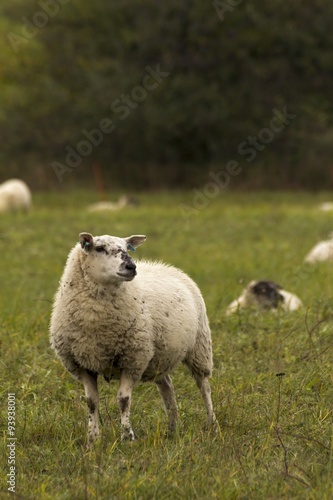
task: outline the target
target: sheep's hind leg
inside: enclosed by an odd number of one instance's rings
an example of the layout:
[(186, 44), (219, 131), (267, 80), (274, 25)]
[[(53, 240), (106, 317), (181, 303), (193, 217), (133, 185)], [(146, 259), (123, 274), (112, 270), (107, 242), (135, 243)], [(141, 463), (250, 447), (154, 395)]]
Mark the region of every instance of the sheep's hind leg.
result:
[(208, 425), (215, 424), (217, 420), (214, 413), (212, 401), (211, 396), (211, 390), (209, 381), (207, 377), (201, 374), (194, 373), (193, 375), (195, 379), (197, 385), (203, 398), (206, 410), (207, 416), (207, 421)]
[(117, 401), (121, 414), (121, 424), (122, 432), (121, 436), (122, 440), (127, 440), (134, 441), (134, 433), (131, 426), (130, 419), (130, 411), (132, 392), (133, 388), (135, 384), (133, 378), (123, 371), (120, 378), (120, 384), (117, 396)]
[(88, 447), (91, 446), (94, 441), (99, 434), (98, 415), (99, 399), (97, 383), (97, 374), (90, 371), (85, 371), (80, 374), (79, 380), (83, 383), (85, 390), (86, 400), (89, 411), (88, 434)]
[(163, 400), (168, 417), (168, 430), (171, 435), (175, 430), (178, 417), (178, 412), (173, 385), (170, 376), (166, 375), (163, 379), (156, 381), (159, 391)]

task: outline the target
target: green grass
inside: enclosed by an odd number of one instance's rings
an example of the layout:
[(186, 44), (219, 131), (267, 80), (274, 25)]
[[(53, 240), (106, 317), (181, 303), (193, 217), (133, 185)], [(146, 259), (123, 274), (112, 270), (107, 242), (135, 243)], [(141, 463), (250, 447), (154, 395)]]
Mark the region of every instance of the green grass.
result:
[[(92, 192), (77, 192), (64, 194), (36, 194), (32, 214), (2, 216), (0, 220), (1, 278), (0, 312), (1, 334), (0, 378), (2, 447), (0, 498), (7, 498), (7, 394), (16, 393), (16, 498), (65, 499), (329, 499), (333, 497), (333, 463), (332, 459), (333, 409), (333, 307), (332, 268), (326, 264), (304, 267), (302, 261), (307, 251), (332, 230), (332, 214), (317, 212), (318, 202), (330, 197), (301, 194), (224, 194), (210, 202), (208, 207), (191, 216), (189, 225), (182, 217), (179, 204), (193, 202), (191, 193), (139, 195), (141, 205), (117, 213), (87, 214), (84, 207), (96, 198)], [(135, 254), (136, 258), (160, 259), (182, 268), (193, 277), (200, 287), (206, 302), (212, 329), (215, 368), (212, 379), (213, 400), (220, 428), (216, 433), (205, 430), (204, 407), (195, 385), (184, 367), (180, 367), (173, 376), (182, 421), (173, 439), (166, 436), (166, 419), (157, 389), (151, 384), (140, 384), (133, 394), (132, 421), (137, 440), (133, 443), (120, 442), (120, 420), (116, 400), (117, 385), (100, 381), (102, 436), (92, 451), (86, 452), (87, 413), (82, 386), (71, 378), (49, 347), (48, 328), (52, 301), (69, 251), (82, 231), (114, 235), (147, 234), (148, 240)], [(225, 308), (238, 295), (247, 282), (255, 278), (275, 280), (302, 298), (306, 308), (298, 313), (261, 315), (251, 311), (226, 319)]]

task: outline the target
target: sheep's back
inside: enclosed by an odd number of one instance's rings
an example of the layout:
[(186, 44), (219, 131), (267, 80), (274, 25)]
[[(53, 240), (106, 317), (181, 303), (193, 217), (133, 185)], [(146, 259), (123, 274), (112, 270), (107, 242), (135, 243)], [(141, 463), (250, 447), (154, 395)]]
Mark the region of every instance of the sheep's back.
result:
[(200, 290), (190, 277), (180, 270), (174, 267), (157, 262), (150, 262), (142, 261), (137, 263), (137, 277), (135, 278), (148, 305), (151, 318), (156, 330), (162, 328), (165, 332), (174, 333), (177, 339), (181, 340), (183, 332), (186, 338), (195, 337), (202, 322), (206, 315), (205, 305)]
[(309, 252), (305, 258), (305, 262), (311, 263), (320, 262), (333, 259), (333, 241), (329, 240), (327, 241), (323, 241), (319, 243)]

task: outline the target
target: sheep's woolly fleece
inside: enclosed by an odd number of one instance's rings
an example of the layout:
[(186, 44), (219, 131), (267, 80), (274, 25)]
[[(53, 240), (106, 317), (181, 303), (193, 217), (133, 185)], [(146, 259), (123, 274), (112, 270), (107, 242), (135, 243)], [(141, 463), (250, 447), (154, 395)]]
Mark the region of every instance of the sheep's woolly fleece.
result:
[(12, 212), (19, 211), (28, 211), (31, 207), (31, 194), (30, 190), (26, 184), (22, 181), (18, 179), (10, 179), (0, 184), (0, 213)]
[[(203, 395), (209, 421), (214, 418), (207, 378), (212, 374), (212, 351), (210, 330), (204, 302), (197, 285), (183, 272), (171, 266), (156, 262), (139, 261), (135, 265), (127, 252), (143, 243), (145, 236), (133, 236), (125, 239), (109, 236), (93, 237), (88, 233), (81, 233), (81, 241), (70, 252), (55, 300), (51, 322), (51, 344), (65, 366), (73, 376), (84, 383), (87, 395), (97, 397), (89, 388), (92, 381), (85, 383), (87, 373), (102, 374), (107, 380), (120, 378), (120, 393), (125, 394), (121, 376), (126, 374), (127, 385), (132, 387), (139, 380), (149, 380), (166, 387), (166, 379), (169, 395), (165, 395), (159, 386), (165, 404), (173, 407), (173, 416), (169, 416), (169, 427), (173, 427), (176, 410), (176, 402), (170, 402), (173, 398), (168, 375), (181, 361), (187, 364)], [(125, 432), (132, 439), (130, 426), (127, 421)], [(122, 396), (118, 394), (118, 404)]]
[(325, 240), (318, 243), (309, 251), (304, 260), (305, 263), (314, 264), (314, 263), (328, 261), (333, 260), (333, 235), (332, 233), (328, 236), (332, 239)]

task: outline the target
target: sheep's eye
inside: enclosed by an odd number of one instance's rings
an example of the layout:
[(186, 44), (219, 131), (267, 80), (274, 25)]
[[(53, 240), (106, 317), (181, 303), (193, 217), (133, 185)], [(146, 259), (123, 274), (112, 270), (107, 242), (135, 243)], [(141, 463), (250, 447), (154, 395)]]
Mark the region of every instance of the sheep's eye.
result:
[(106, 249), (102, 246), (99, 246), (95, 248), (96, 252), (100, 253), (105, 252), (103, 253), (107, 253)]
[(122, 253), (123, 252), (122, 249), (118, 248), (115, 248), (111, 250), (111, 255), (116, 256)]

